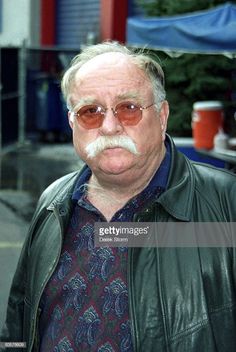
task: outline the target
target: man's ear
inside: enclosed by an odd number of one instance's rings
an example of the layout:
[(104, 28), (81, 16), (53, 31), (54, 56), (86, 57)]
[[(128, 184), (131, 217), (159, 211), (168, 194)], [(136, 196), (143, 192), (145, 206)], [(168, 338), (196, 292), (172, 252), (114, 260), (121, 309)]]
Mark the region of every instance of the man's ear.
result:
[(71, 128), (72, 130), (73, 128), (73, 112), (69, 111), (68, 112), (68, 121)]
[(167, 101), (166, 100), (162, 102), (162, 104), (159, 115), (160, 118), (161, 130), (163, 141), (165, 138), (165, 134), (167, 129), (167, 125), (169, 113), (169, 105)]

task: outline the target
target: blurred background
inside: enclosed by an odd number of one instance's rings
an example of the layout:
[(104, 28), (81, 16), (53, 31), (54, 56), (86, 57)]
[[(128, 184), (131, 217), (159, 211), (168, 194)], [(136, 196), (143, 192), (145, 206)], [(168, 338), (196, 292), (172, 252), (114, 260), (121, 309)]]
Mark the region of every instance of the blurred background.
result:
[[(71, 60), (84, 46), (98, 43), (104, 40), (115, 40), (146, 51), (162, 64), (166, 75), (166, 83), (167, 97), (170, 104), (170, 115), (168, 131), (175, 139), (178, 148), (192, 159), (235, 171), (236, 155), (236, 1), (227, 2), (216, 0), (164, 0), (0, 0), (0, 264), (1, 268), (0, 281), (0, 328), (5, 315), (5, 309), (11, 280), (36, 202), (40, 194), (52, 181), (68, 172), (78, 169), (83, 162), (75, 155), (71, 142), (71, 133), (67, 120), (67, 109), (60, 90), (60, 79)], [(217, 150), (215, 136), (220, 133), (217, 143), (221, 143)]]
[[(100, 42), (107, 39), (117, 40), (128, 45), (146, 49), (161, 62), (166, 73), (166, 87), (171, 109), (171, 116), (168, 130), (171, 135), (182, 137), (192, 137), (191, 116), (194, 101), (218, 100), (223, 101), (225, 117), (224, 127), (228, 133), (236, 135), (236, 124), (233, 118), (236, 110), (236, 69), (235, 60), (236, 50), (235, 33), (236, 19), (234, 1), (228, 2), (216, 0), (196, 1), (120, 0), (0, 0), (0, 66), (1, 70), (0, 83), (0, 144), (5, 146), (17, 142), (22, 143), (26, 141), (63, 142), (70, 140), (70, 131), (65, 117), (66, 107), (62, 99), (59, 86), (62, 73), (69, 64), (72, 57), (80, 51), (83, 46)], [(216, 12), (214, 18), (212, 10), (226, 8), (222, 11)], [(196, 14), (200, 14), (200, 19), (195, 24)]]

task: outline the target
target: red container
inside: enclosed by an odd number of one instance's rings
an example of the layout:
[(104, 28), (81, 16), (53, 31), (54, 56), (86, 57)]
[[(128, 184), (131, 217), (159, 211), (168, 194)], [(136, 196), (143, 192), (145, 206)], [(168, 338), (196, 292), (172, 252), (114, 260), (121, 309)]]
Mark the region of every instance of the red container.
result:
[(195, 148), (202, 149), (212, 149), (214, 146), (214, 137), (218, 132), (220, 128), (223, 128), (223, 124), (224, 116), (222, 103), (218, 101), (205, 101), (203, 102), (197, 102), (193, 104), (192, 123), (192, 130)]

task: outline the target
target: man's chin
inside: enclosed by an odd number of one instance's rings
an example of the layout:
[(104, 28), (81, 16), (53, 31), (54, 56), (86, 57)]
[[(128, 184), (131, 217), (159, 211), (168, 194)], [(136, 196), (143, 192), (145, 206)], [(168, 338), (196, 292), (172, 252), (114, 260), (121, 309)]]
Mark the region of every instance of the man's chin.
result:
[(120, 147), (115, 148), (108, 148), (97, 154), (95, 157), (84, 160), (89, 166), (94, 173), (100, 172), (104, 175), (120, 175), (124, 173), (132, 168), (136, 162), (136, 156), (132, 153), (125, 149)]
[(101, 160), (98, 165), (99, 170), (102, 171), (103, 174), (112, 175), (120, 175), (124, 173), (130, 169), (132, 165), (132, 164), (131, 160), (122, 160), (119, 158), (117, 159), (113, 157), (109, 157), (107, 156), (106, 160)]

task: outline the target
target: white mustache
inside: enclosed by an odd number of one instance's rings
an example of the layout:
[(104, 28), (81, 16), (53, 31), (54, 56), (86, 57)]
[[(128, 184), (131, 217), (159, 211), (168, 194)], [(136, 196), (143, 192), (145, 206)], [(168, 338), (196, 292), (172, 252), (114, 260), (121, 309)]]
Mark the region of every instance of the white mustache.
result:
[(104, 150), (108, 148), (112, 148), (119, 147), (123, 148), (136, 155), (140, 153), (138, 152), (135, 144), (131, 138), (127, 136), (100, 136), (93, 142), (87, 145), (85, 149), (87, 153), (88, 158), (93, 158), (98, 154)]

